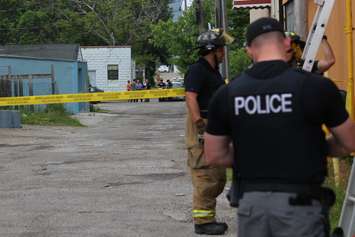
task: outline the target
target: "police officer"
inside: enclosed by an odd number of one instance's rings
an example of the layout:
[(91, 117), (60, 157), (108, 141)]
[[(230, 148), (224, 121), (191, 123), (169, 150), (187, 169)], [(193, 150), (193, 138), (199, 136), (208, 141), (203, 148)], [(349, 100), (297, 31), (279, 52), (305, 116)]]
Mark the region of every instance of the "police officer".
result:
[[(248, 26), (246, 35), (248, 52), (255, 64), (226, 86), (221, 87), (216, 93), (209, 106), (208, 126), (205, 135), (205, 150), (207, 164), (230, 166), (234, 161), (239, 174), (240, 190), (242, 194), (238, 210), (238, 237), (279, 237), (283, 236), (294, 237), (327, 237), (324, 213), (322, 213), (324, 205), (331, 205), (332, 193), (321, 187), (327, 172), (326, 155), (341, 156), (355, 151), (355, 125), (346, 111), (336, 85), (330, 80), (319, 75), (292, 68), (287, 64), (286, 52), (291, 40), (285, 36), (282, 26), (277, 20), (270, 18), (261, 18)], [(328, 127), (332, 135), (326, 138), (322, 129), (322, 123)], [(233, 147), (228, 145), (233, 142)]]
[(190, 66), (185, 77), (186, 104), (188, 109), (186, 128), (186, 141), (188, 153), (188, 166), (190, 167), (193, 187), (193, 203), (192, 214), (194, 222), (195, 233), (200, 234), (214, 235), (223, 234), (227, 229), (226, 223), (218, 223), (215, 218), (216, 198), (223, 191), (226, 180), (225, 167), (207, 166), (204, 159), (203, 140), (203, 135), (207, 121), (208, 107), (209, 102), (212, 96), (217, 89), (224, 84), (224, 80), (218, 70), (218, 66), (224, 58), (225, 53), (224, 48), (225, 45), (232, 42), (233, 38), (220, 29), (215, 29), (202, 33), (198, 38), (198, 46), (200, 57), (196, 63)]

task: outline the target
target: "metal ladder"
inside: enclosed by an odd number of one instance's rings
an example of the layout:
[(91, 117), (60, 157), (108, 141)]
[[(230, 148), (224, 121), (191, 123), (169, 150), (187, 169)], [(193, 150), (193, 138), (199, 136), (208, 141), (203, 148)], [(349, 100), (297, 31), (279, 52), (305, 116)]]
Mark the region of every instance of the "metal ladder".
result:
[[(318, 8), (312, 24), (311, 31), (308, 35), (305, 48), (302, 57), (304, 61), (303, 70), (308, 71), (312, 71), (316, 56), (318, 51), (328, 22), (334, 6), (336, 0), (315, 0), (315, 2), (318, 6)], [(337, 231), (342, 230), (338, 234), (333, 236), (355, 237), (355, 163), (353, 163), (351, 171), (344, 201), (340, 218), (339, 223), (339, 227)]]
[(327, 24), (334, 6), (336, 0), (315, 0), (315, 4), (318, 5), (315, 17), (314, 17), (310, 33), (308, 35), (304, 51), (303, 52), (302, 58), (304, 61), (303, 70), (311, 72), (315, 61), (315, 58), (319, 49)]
[(344, 233), (344, 237), (351, 237), (355, 236), (355, 163), (353, 163), (349, 179), (349, 181), (344, 201), (340, 218), (339, 225), (342, 229)]
[[(328, 22), (334, 6), (336, 0), (315, 0), (315, 2), (318, 6), (315, 17), (314, 17), (310, 33), (308, 35), (305, 48), (303, 52), (302, 58), (304, 61), (303, 70), (308, 71), (312, 71), (316, 56), (318, 51)], [(339, 223), (339, 228), (335, 231), (339, 234), (333, 234), (333, 236), (355, 237), (355, 163), (353, 163), (348, 185)]]

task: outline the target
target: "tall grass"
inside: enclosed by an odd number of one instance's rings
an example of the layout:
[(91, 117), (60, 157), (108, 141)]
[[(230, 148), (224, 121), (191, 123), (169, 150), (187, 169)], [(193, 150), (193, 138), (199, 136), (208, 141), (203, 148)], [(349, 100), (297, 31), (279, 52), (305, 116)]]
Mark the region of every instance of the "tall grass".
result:
[(64, 107), (64, 105), (60, 104), (55, 104), (51, 105), (48, 105), (44, 111), (35, 112), (31, 112), (27, 110), (25, 110), (21, 111), (21, 115), (22, 123), (25, 124), (35, 125), (50, 126), (70, 126), (81, 127), (85, 126), (83, 125), (76, 119), (71, 117), (69, 113), (67, 113)]

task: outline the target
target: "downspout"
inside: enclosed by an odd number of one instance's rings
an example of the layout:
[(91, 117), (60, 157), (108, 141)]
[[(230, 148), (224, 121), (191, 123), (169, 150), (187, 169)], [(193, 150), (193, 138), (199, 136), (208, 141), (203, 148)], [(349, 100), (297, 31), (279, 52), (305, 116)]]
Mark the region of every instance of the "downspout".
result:
[(346, 23), (345, 30), (347, 45), (347, 51), (348, 73), (347, 94), (347, 99), (346, 103), (347, 109), (350, 115), (350, 117), (354, 119), (354, 86), (353, 65), (353, 37), (352, 33), (353, 29), (352, 24), (352, 0), (346, 0)]

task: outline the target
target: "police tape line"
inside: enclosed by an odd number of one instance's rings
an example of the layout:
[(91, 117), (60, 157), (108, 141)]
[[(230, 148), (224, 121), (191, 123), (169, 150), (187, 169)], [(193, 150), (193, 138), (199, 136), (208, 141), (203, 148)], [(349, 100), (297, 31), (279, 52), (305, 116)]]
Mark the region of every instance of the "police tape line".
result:
[(116, 92), (106, 92), (90, 93), (68, 94), (45, 95), (37, 96), (8, 97), (0, 97), (0, 106), (28, 105), (45, 104), (70, 103), (83, 102), (108, 101), (116, 101), (138, 99), (144, 99), (165, 98), (182, 96), (186, 95), (183, 88), (177, 89), (167, 89), (145, 90), (134, 91)]

